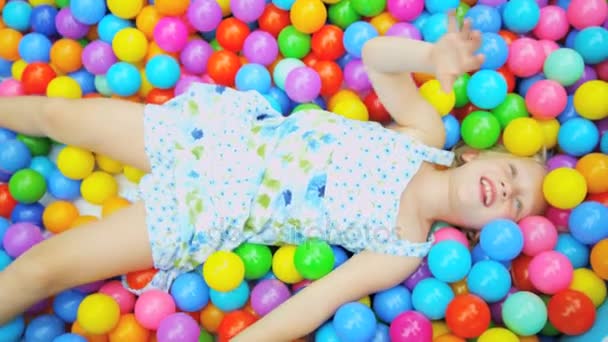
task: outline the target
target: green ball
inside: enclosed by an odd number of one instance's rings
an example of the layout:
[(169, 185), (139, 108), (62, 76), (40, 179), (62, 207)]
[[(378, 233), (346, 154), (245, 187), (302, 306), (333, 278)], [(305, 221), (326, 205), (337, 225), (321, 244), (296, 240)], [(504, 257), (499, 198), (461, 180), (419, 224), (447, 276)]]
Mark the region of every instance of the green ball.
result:
[(293, 113), (304, 110), (321, 109), (322, 109), (320, 106), (314, 103), (302, 103), (298, 105), (292, 110), (292, 114)]
[(198, 342), (214, 342), (214, 339), (212, 335), (208, 332), (203, 329), (201, 329)]
[(13, 174), (9, 181), (9, 189), (10, 193), (15, 200), (25, 204), (31, 204), (40, 200), (45, 194), (47, 189), (44, 177), (36, 171), (28, 168), (20, 170)]
[(294, 257), (294, 263), (297, 271), (306, 279), (313, 280), (317, 280), (331, 272), (333, 268), (335, 260), (333, 250), (327, 242), (317, 239), (311, 239), (297, 246)]
[(507, 297), (503, 304), (502, 314), (505, 327), (518, 335), (529, 336), (537, 334), (542, 330), (546, 323), (548, 318), (547, 308), (541, 298), (537, 295), (528, 291), (520, 291)]
[(513, 120), (517, 118), (529, 116), (524, 98), (518, 94), (514, 93), (510, 93), (500, 105), (496, 107), (491, 111), (493, 115), (497, 118), (503, 130), (507, 125)]
[(461, 126), (461, 136), (466, 144), (476, 149), (486, 149), (495, 145), (499, 138), (501, 131), (500, 124), (497, 118), (487, 111), (474, 111), (465, 117)]
[(357, 12), (353, 6), (351, 0), (343, 0), (339, 2), (330, 6), (328, 10), (328, 17), (330, 22), (344, 30), (350, 25), (360, 20), (361, 16)]
[(218, 40), (214, 38), (214, 39), (211, 40), (209, 44), (215, 52), (224, 50), (223, 49), (223, 47), (219, 44)]
[(455, 95), (455, 108), (461, 108), (465, 106), (465, 105), (469, 103), (469, 99), (467, 93), (467, 85), (471, 77), (468, 73), (464, 73), (456, 79), (455, 84), (454, 82), (453, 88)]
[(545, 60), (543, 68), (543, 71), (547, 79), (553, 80), (564, 86), (569, 86), (577, 82), (583, 74), (585, 65), (582, 56), (575, 50), (568, 48), (560, 48), (550, 53)]
[(386, 0), (352, 0), (352, 5), (355, 11), (360, 15), (366, 17), (372, 17), (381, 14), (385, 10), (386, 6)]
[(435, 221), (431, 226), (429, 233), (429, 235), (433, 234), (433, 233), (442, 228), (446, 227), (450, 227), (452, 226), (448, 223), (443, 221)]
[(306, 56), (310, 52), (311, 48), (311, 36), (307, 34), (300, 32), (292, 25), (287, 26), (279, 33), (278, 40), (279, 49), (282, 55), (286, 58), (296, 58), (300, 59)]
[(461, 1), (459, 5), (456, 9), (456, 18), (459, 25), (462, 26), (462, 25), (464, 21), (464, 17), (470, 8), (470, 6), (466, 3), (462, 1)]
[(89, 42), (89, 40), (85, 38), (82, 38), (78, 40), (79, 44), (83, 47), (86, 47)]
[(243, 261), (245, 268), (245, 278), (249, 280), (253, 280), (261, 278), (267, 274), (271, 268), (272, 264), (272, 253), (269, 247), (264, 245), (249, 243), (243, 243), (234, 251)]
[(62, 8), (66, 7), (70, 5), (70, 0), (55, 0), (55, 5), (56, 3), (57, 7)]
[[(547, 321), (540, 333), (543, 335), (548, 336), (556, 336), (560, 334), (560, 331), (556, 329), (554, 325), (548, 320)], [(544, 295), (540, 295), (540, 297), (543, 301), (546, 306), (547, 306), (552, 296)]]
[(52, 147), (52, 143), (50, 139), (46, 137), (34, 137), (21, 134), (17, 134), (17, 139), (24, 143), (28, 148), (33, 156), (39, 156), (48, 155)]

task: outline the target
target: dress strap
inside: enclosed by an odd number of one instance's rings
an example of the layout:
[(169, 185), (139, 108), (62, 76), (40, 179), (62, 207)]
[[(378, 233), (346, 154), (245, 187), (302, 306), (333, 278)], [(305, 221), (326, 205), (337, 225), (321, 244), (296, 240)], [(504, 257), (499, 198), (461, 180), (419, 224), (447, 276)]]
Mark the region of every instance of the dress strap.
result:
[(451, 151), (441, 149), (422, 144), (419, 144), (417, 147), (424, 160), (431, 163), (446, 166), (452, 166), (455, 156), (453, 152)]

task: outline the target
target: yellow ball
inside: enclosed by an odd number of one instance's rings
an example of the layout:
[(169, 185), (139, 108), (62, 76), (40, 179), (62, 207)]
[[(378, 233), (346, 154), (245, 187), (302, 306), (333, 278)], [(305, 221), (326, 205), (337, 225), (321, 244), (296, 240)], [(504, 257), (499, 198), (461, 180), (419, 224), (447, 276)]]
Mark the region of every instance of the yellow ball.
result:
[(14, 79), (18, 81), (21, 81), (23, 72), (25, 68), (26, 68), (28, 64), (23, 60), (21, 59), (14, 62), (11, 68), (11, 74)]
[(335, 113), (349, 119), (363, 121), (369, 121), (369, 113), (367, 108), (361, 100), (357, 99), (355, 100), (350, 100), (337, 103), (333, 111)]
[(543, 132), (543, 137), (544, 145), (546, 149), (550, 149), (554, 148), (557, 144), (558, 133), (560, 128), (560, 122), (556, 119), (551, 119), (545, 120), (535, 119), (540, 126)]
[(551, 170), (546, 176), (543, 182), (543, 194), (548, 203), (553, 206), (560, 209), (571, 209), (582, 203), (587, 194), (587, 185), (584, 176), (575, 169), (564, 167)]
[(112, 48), (117, 58), (125, 62), (136, 63), (144, 59), (146, 55), (148, 47), (148, 41), (144, 33), (135, 28), (127, 27), (117, 32), (112, 41)]
[(70, 228), (72, 228), (82, 226), (93, 222), (98, 221), (98, 218), (92, 215), (83, 215), (79, 216), (71, 223)]
[(124, 168), (123, 173), (128, 180), (134, 183), (139, 183), (142, 177), (145, 176), (145, 172), (134, 167), (125, 165)]
[(575, 109), (581, 116), (590, 120), (599, 120), (608, 116), (608, 82), (600, 80), (592, 80), (582, 84), (575, 92), (573, 98), (573, 104)]
[(81, 180), (88, 176), (93, 172), (95, 165), (95, 159), (92, 152), (73, 146), (65, 146), (59, 153), (57, 157), (57, 166), (61, 173), (66, 177), (75, 180)]
[(139, 90), (139, 94), (142, 98), (146, 98), (149, 93), (154, 87), (149, 81), (147, 77), (145, 71), (145, 67), (140, 70), (141, 81), (141, 85)]
[(580, 268), (573, 271), (573, 278), (569, 288), (572, 290), (576, 290), (581, 292), (588, 296), (592, 301), (596, 308), (603, 304), (607, 295), (607, 290), (606, 283), (596, 274), (592, 270), (585, 268)]
[(119, 162), (103, 155), (96, 154), (96, 160), (98, 167), (102, 170), (111, 174), (117, 174), (123, 171), (123, 165)]
[(107, 198), (102, 205), (102, 217), (107, 217), (123, 208), (129, 207), (132, 204), (124, 198), (117, 196)]
[(397, 21), (389, 12), (383, 12), (370, 20), (370, 24), (376, 28), (380, 35), (385, 35), (386, 33)]
[(217, 251), (210, 255), (203, 265), (203, 276), (209, 287), (217, 291), (223, 292), (227, 292), (235, 289), (243, 282), (245, 274), (245, 267), (241, 258), (235, 253), (228, 251)]
[(47, 85), (46, 94), (49, 97), (54, 98), (58, 98), (77, 99), (82, 97), (82, 90), (78, 82), (72, 78), (68, 76), (59, 76), (54, 79)]
[(326, 21), (327, 17), (327, 10), (324, 4), (319, 0), (296, 0), (293, 4), (290, 10), (290, 19), (295, 28), (302, 33), (310, 34), (315, 32), (322, 28)]
[(544, 138), (542, 129), (538, 122), (532, 118), (526, 117), (520, 117), (509, 122), (504, 131), (503, 136), (503, 142), (506, 149), (514, 155), (526, 157), (536, 154), (543, 146)]
[(450, 333), (450, 330), (445, 321), (432, 321), (432, 323), (433, 339), (434, 339), (440, 336), (445, 335)]
[(337, 104), (341, 102), (348, 101), (360, 100), (359, 96), (353, 91), (347, 89), (343, 89), (333, 94), (335, 95), (331, 96), (327, 104), (327, 107), (329, 111), (333, 111)]
[(371, 308), (371, 298), (370, 296), (366, 296), (362, 298), (361, 298), (358, 302), (366, 306)]
[(441, 85), (439, 81), (435, 79), (427, 81), (421, 86), (419, 90), (422, 97), (426, 99), (442, 116), (447, 115), (454, 107), (456, 98), (453, 89), (449, 93), (445, 93), (441, 88)]
[(477, 342), (520, 342), (518, 336), (509, 330), (504, 328), (491, 328), (486, 330), (483, 334), (479, 336)]
[(231, 14), (230, 1), (231, 0), (217, 0), (215, 1), (219, 4), (222, 11), (222, 15), (225, 17)]
[(107, 5), (109, 10), (116, 16), (120, 18), (127, 19), (131, 19), (136, 17), (142, 9), (145, 3), (144, 0), (107, 0)]
[(294, 284), (299, 282), (303, 280), (302, 276), (297, 270), (295, 266), (294, 259), (296, 248), (296, 246), (292, 245), (284, 245), (279, 248), (275, 253), (273, 257), (272, 264), (272, 269), (274, 274), (277, 278), (285, 283), (290, 284)]
[(55, 6), (55, 0), (29, 0), (30, 5), (33, 7), (39, 6), (42, 5), (48, 5)]
[(114, 298), (108, 295), (98, 293), (87, 296), (80, 304), (77, 311), (77, 322), (87, 333), (99, 335), (100, 334), (104, 334), (112, 330), (117, 324), (120, 318), (120, 307)]
[(83, 180), (80, 188), (82, 197), (90, 203), (92, 204), (101, 205), (107, 199), (117, 195), (118, 191), (118, 184), (115, 178), (111, 175), (102, 171), (95, 171)]

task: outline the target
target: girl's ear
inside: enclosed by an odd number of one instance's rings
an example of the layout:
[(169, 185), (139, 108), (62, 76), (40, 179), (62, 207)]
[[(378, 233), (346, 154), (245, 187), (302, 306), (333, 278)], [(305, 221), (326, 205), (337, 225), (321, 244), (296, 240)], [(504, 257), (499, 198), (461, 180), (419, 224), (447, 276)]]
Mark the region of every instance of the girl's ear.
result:
[(466, 149), (461, 155), (461, 160), (465, 163), (467, 163), (478, 157), (480, 152), (478, 150), (472, 149)]

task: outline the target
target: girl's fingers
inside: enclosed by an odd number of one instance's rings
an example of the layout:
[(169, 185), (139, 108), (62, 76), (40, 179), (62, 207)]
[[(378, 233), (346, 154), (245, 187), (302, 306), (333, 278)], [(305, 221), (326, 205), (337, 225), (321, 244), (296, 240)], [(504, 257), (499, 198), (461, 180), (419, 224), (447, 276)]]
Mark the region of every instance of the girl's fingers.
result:
[(455, 11), (450, 11), (448, 14), (448, 32), (458, 32), (458, 25), (455, 13)]
[(470, 19), (466, 19), (463, 21), (463, 25), (461, 31), (461, 37), (466, 40), (470, 39), (471, 31), (471, 23)]

